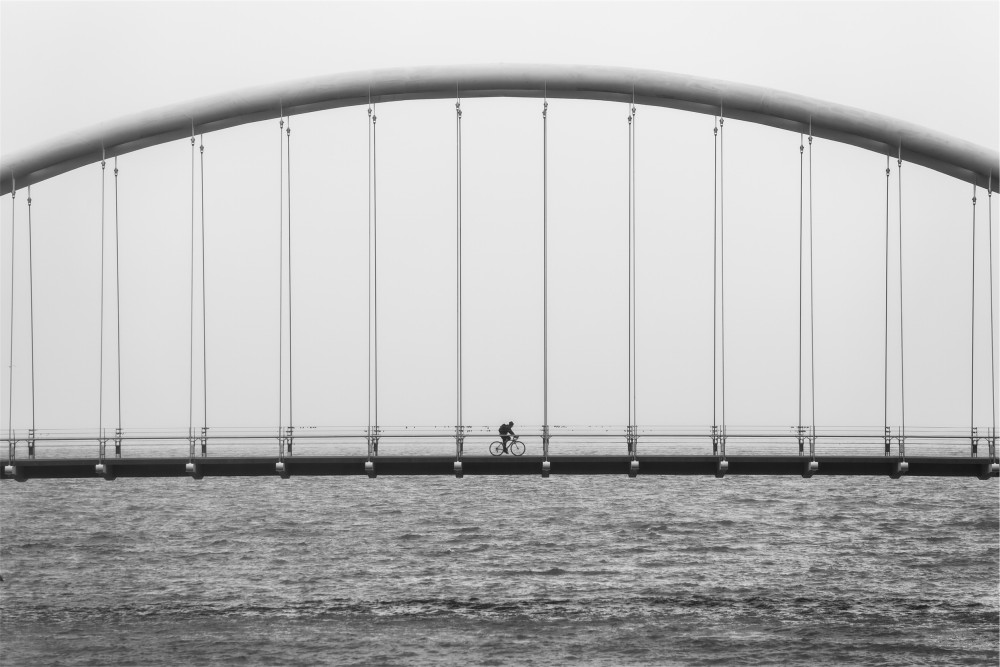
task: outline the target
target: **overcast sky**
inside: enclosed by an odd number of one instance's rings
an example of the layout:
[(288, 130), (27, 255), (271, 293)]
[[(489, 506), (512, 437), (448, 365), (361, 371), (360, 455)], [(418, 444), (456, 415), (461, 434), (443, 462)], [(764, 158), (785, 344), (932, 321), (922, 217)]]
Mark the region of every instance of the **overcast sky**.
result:
[[(763, 86), (877, 112), (997, 150), (1000, 109), (1000, 14), (997, 3), (827, 2), (455, 3), (93, 3), (3, 2), (0, 6), (0, 139), (4, 156), (110, 119), (212, 94), (303, 77), (384, 67), (486, 63), (556, 63), (647, 68)], [(468, 424), (541, 423), (541, 102), (472, 100), (463, 104), (465, 420)], [(624, 424), (626, 420), (626, 111), (623, 104), (554, 101), (550, 108), (550, 424)], [(382, 105), (379, 115), (380, 334), (380, 421), (386, 425), (455, 423), (454, 105), (444, 100)], [(711, 424), (712, 118), (640, 108), (637, 153), (639, 423)], [(295, 117), (295, 424), (364, 425), (366, 418), (367, 119), (363, 107)], [(792, 426), (797, 418), (799, 139), (797, 135), (733, 122), (726, 125), (727, 167), (727, 404), (729, 423)], [(206, 231), (210, 424), (268, 426), (278, 423), (277, 122), (206, 135)], [(179, 142), (121, 158), (123, 420), (127, 427), (188, 426), (191, 190), (190, 145)], [(815, 156), (817, 420), (820, 424), (881, 426), (883, 415), (885, 157), (818, 141)], [(100, 168), (92, 165), (33, 187), (37, 418), (39, 428), (93, 428), (98, 420), (100, 256)], [(970, 412), (971, 186), (912, 166), (904, 174), (907, 422), (932, 426), (967, 426)], [(15, 271), (14, 426), (30, 426), (25, 205), (19, 192)], [(980, 189), (977, 230), (976, 422), (991, 421), (985, 193)], [(10, 195), (2, 201), (3, 413), (7, 413), (10, 312)], [(117, 421), (113, 334), (106, 334), (104, 423)], [(898, 329), (893, 329), (890, 372), (898, 378)], [(890, 423), (898, 423), (898, 379), (893, 386)]]

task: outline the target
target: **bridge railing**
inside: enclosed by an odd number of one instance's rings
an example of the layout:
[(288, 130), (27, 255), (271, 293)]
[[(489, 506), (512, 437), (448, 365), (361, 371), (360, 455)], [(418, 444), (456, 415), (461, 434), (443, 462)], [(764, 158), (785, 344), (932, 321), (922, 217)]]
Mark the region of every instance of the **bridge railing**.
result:
[[(273, 428), (150, 429), (98, 430), (14, 430), (7, 439), (7, 459), (58, 458), (254, 457), (279, 455), (279, 437), (288, 448), (281, 453), (287, 456), (359, 456), (367, 454), (369, 435), (377, 435), (379, 442), (378, 456), (418, 456), (455, 454), (455, 425), (436, 426), (385, 426), (370, 430), (365, 427), (298, 427), (280, 434)], [(966, 430), (931, 427), (908, 428), (904, 434), (894, 427), (884, 431), (877, 427), (824, 427), (811, 434), (808, 428), (792, 426), (726, 426), (724, 442), (713, 438), (712, 426), (636, 426), (637, 456), (692, 456), (787, 455), (853, 457), (876, 456), (911, 457), (996, 457), (997, 433), (990, 427)], [(549, 426), (549, 455), (628, 455), (627, 442), (628, 426)], [(500, 437), (492, 426), (464, 426), (463, 456), (487, 456), (489, 444)], [(542, 455), (543, 428), (535, 424), (518, 428), (518, 437), (525, 443), (527, 455)]]

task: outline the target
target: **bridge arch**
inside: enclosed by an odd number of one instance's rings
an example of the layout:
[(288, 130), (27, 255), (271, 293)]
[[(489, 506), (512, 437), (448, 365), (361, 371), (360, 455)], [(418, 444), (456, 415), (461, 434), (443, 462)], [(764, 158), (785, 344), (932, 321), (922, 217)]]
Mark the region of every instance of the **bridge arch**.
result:
[(767, 88), (658, 71), (615, 67), (499, 64), (460, 66), (382, 69), (302, 79), (217, 95), (117, 119), (4, 158), (0, 170), (0, 195), (101, 160), (191, 136), (254, 122), (334, 108), (395, 101), (465, 97), (545, 97), (629, 102), (721, 116), (803, 133), (888, 155), (999, 192), (1000, 160), (998, 152), (926, 128), (855, 108)]

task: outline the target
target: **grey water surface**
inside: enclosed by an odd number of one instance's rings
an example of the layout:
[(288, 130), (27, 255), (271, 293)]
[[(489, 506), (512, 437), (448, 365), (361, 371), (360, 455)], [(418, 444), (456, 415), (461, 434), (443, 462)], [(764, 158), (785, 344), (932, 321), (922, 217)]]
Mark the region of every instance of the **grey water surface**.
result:
[(5, 665), (623, 665), (920, 665), (997, 665), (1000, 567), (998, 481), (935, 478), (640, 477), (291, 478), (61, 480), (0, 483), (2, 527), (0, 603), (0, 664)]

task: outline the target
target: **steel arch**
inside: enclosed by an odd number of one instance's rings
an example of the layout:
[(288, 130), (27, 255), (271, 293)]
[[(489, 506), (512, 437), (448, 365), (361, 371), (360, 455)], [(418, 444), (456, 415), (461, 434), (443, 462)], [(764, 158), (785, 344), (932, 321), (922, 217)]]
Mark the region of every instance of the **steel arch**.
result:
[(248, 123), (333, 108), (403, 100), (486, 97), (540, 97), (616, 101), (671, 108), (753, 122), (796, 132), (811, 132), (814, 136), (856, 146), (921, 165), (967, 182), (998, 190), (999, 152), (922, 127), (863, 110), (767, 88), (658, 71), (613, 67), (498, 64), (387, 69), (330, 75), (258, 87), (174, 105), (107, 122), (0, 160), (0, 195), (10, 193), (14, 184), (21, 188), (97, 161), (167, 142)]

